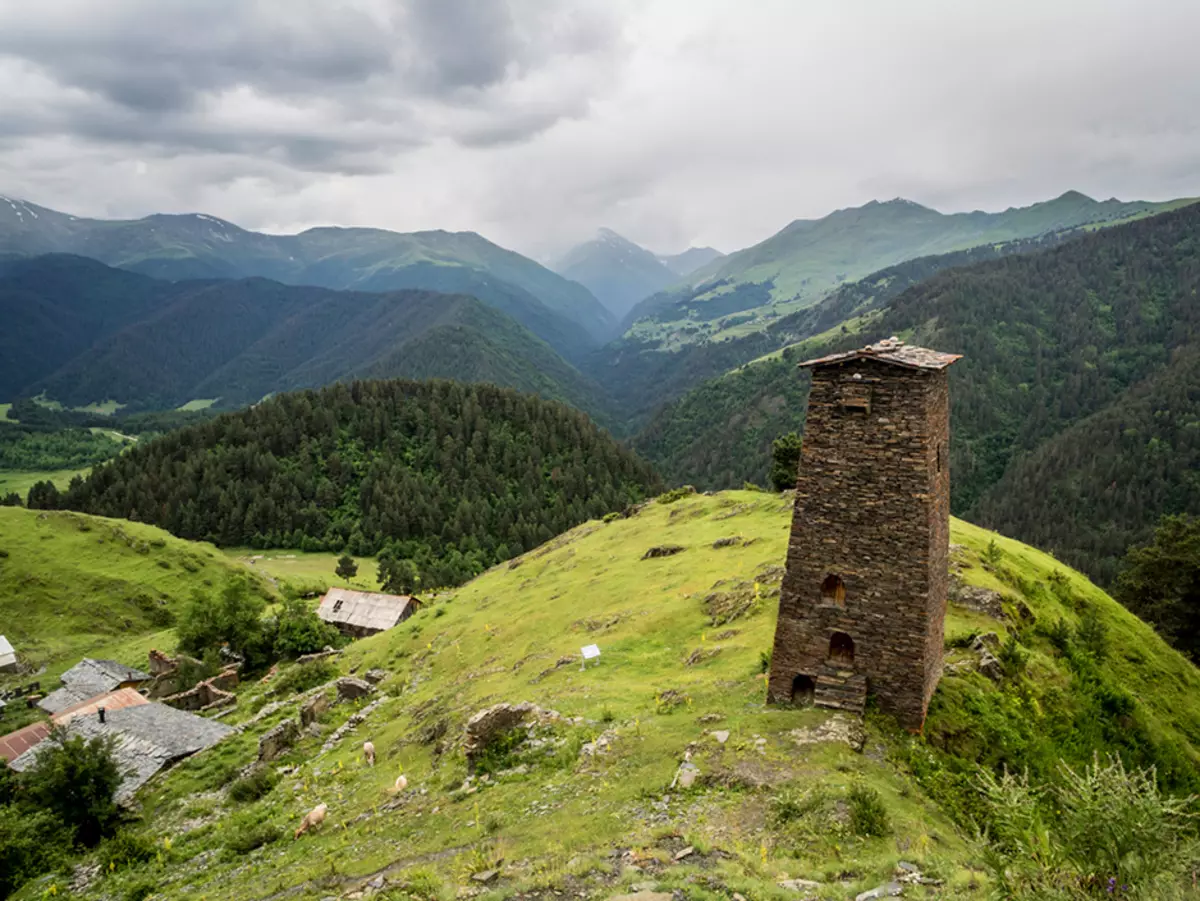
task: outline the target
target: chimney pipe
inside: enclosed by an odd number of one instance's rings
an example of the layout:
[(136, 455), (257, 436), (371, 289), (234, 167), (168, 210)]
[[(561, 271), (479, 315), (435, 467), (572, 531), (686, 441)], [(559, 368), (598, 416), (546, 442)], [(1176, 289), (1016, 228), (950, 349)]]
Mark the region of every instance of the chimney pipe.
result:
[(101, 724), (105, 723), (106, 712), (104, 707), (99, 707), (98, 710), (99, 720)]

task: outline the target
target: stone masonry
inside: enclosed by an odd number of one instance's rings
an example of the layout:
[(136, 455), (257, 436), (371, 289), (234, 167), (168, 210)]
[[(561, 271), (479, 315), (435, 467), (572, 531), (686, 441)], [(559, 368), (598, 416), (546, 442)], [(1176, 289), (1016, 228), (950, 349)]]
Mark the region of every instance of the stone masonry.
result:
[(768, 689), (770, 701), (815, 704), (862, 712), (868, 690), (906, 728), (919, 732), (941, 672), (948, 573), (949, 515), (949, 409), (946, 367), (959, 358), (889, 340), (869, 347), (800, 364), (812, 370), (812, 383)]

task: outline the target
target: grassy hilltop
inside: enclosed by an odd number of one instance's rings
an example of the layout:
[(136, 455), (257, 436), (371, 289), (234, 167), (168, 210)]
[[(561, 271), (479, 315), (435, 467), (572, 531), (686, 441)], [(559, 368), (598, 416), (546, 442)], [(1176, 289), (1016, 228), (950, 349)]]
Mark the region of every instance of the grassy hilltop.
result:
[[(161, 529), (142, 524), (64, 512), (44, 512), (0, 506), (0, 632), (10, 639), (23, 662), (48, 669), (39, 678), (45, 687), (55, 683), (59, 674), (85, 656), (111, 657), (144, 668), (148, 650), (156, 644), (166, 649), (175, 647), (170, 625), (194, 589), (215, 594), (232, 576), (246, 572), (209, 545), (177, 539)], [(253, 580), (261, 592), (271, 591), (264, 580)]]
[[(975, 766), (1024, 765), (1036, 776), (1051, 772), (1061, 757), (1078, 766), (1102, 748), (1120, 752), (1129, 763), (1157, 763), (1165, 785), (1191, 788), (1200, 758), (1200, 673), (1087, 580), (1039, 552), (955, 520), (955, 567), (962, 583), (1000, 591), (1005, 615), (999, 619), (954, 604), (947, 621), (947, 673), (935, 697), (924, 740), (900, 732), (870, 712), (861, 753), (850, 748), (854, 727), (829, 710), (765, 708), (761, 656), (771, 644), (791, 503), (779, 495), (742, 491), (647, 504), (630, 519), (587, 523), (431, 602), (406, 624), (350, 646), (329, 671), (285, 670), (270, 683), (244, 685), (238, 708), (225, 722), (246, 723), (245, 731), (180, 766), (141, 796), (157, 855), (96, 880), (81, 896), (225, 899), (327, 898), (348, 895), (382, 875), (388, 898), (449, 898), (464, 890), (488, 898), (616, 895), (642, 883), (695, 898), (847, 898), (891, 879), (901, 859), (946, 882), (940, 889), (906, 885), (905, 897), (986, 898), (983, 857), (967, 824), (977, 805)], [(318, 730), (273, 764), (280, 775), (256, 801), (226, 786), (255, 756), (259, 735), (298, 711), (296, 687), (375, 668), (387, 671), (376, 696), (321, 713)], [(469, 786), (461, 739), (465, 722), (475, 711), (503, 701), (537, 703), (563, 717), (491, 748)], [(971, 640), (994, 631), (1003, 673), (997, 683), (980, 674)], [(305, 812), (323, 801), (330, 817), (321, 829), (294, 842), (289, 835)], [(17, 897), (35, 898), (66, 883), (54, 874), (27, 886)], [(671, 786), (687, 753), (700, 774), (692, 787)], [(580, 671), (579, 647), (594, 642), (603, 650), (600, 662)], [(366, 720), (323, 751), (333, 732), (357, 710)], [(380, 755), (373, 770), (362, 763), (361, 742), (369, 737)], [(643, 560), (648, 548), (681, 545), (676, 555)], [(820, 881), (818, 889), (782, 888), (788, 877)], [(403, 772), (409, 789), (395, 796), (386, 791)]]

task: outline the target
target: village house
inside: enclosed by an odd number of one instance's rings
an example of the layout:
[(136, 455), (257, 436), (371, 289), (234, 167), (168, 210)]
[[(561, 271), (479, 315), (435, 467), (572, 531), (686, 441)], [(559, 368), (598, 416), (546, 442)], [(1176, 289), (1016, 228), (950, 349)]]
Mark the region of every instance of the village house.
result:
[(4, 635), (0, 635), (0, 673), (14, 673), (19, 671), (19, 664), (15, 650), (11, 644)]
[[(110, 709), (103, 707), (99, 698), (89, 700), (86, 711), (76, 711), (62, 727), (67, 738), (78, 736), (88, 740), (99, 737), (111, 737), (114, 756), (125, 777), (116, 793), (116, 801), (127, 803), (142, 785), (163, 768), (215, 744), (234, 731), (227, 725), (155, 702), (148, 702), (135, 692), (129, 692), (141, 701)], [(9, 766), (20, 773), (31, 766), (48, 745), (44, 736), (9, 762)], [(0, 745), (12, 742), (15, 734), (0, 740)]]
[(106, 693), (121, 688), (137, 688), (151, 679), (149, 674), (115, 661), (86, 658), (61, 675), (62, 687), (54, 691), (38, 702), (39, 708), (52, 715)]
[(921, 730), (931, 696), (941, 676), (948, 581), (949, 509), (949, 408), (947, 367), (960, 357), (908, 345), (894, 338), (864, 348), (801, 363), (813, 373), (767, 694), (775, 702), (808, 703), (862, 712), (869, 691), (906, 729)]
[(330, 588), (322, 599), (317, 611), (317, 617), (339, 629), (343, 634), (356, 638), (362, 638), (391, 628), (407, 619), (420, 608), (421, 600), (412, 596), (360, 591), (341, 588)]

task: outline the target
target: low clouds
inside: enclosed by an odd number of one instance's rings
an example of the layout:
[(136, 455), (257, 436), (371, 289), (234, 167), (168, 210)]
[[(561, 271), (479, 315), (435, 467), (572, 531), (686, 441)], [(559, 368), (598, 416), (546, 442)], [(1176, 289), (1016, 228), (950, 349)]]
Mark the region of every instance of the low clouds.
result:
[(1002, 6), (945, 2), (735, 0), (187, 0), (0, 0), (0, 191), (84, 215), (134, 216), (153, 211), (205, 211), (249, 227), (288, 230), (319, 224), (476, 230), (517, 250), (549, 257), (604, 224), (664, 252), (703, 242), (729, 250), (761, 239), (795, 218), (820, 216), (834, 208), (901, 195), (947, 210), (1023, 205), (1074, 188), (1094, 195), (1157, 198), (1200, 193), (1200, 70), (1193, 64), (1192, 36), (1200, 32), (1200, 5), (1164, 0), (1015, 1)]

